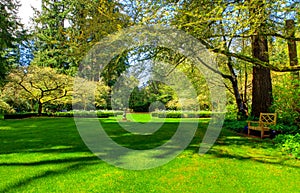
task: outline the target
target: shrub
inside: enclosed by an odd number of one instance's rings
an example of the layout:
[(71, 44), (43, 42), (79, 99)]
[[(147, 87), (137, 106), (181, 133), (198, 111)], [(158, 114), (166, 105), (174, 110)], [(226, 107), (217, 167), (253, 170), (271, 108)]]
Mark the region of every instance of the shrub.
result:
[(160, 118), (166, 118), (167, 113), (161, 112), (159, 113), (157, 113), (157, 117)]
[(75, 116), (77, 117), (94, 118), (95, 116), (99, 118), (107, 118), (111, 116), (114, 116), (114, 114), (113, 112), (109, 112), (95, 111), (97, 112), (91, 111), (77, 111), (75, 112), (71, 111), (69, 112), (56, 112), (54, 116), (59, 117), (71, 117)]
[(179, 112), (170, 112), (166, 114), (166, 118), (181, 118), (181, 115), (183, 115)]
[(283, 134), (290, 134), (294, 135), (295, 134), (300, 133), (299, 126), (295, 125), (292, 124), (292, 125), (285, 124), (279, 123), (273, 126), (271, 126), (271, 129)]
[(167, 111), (163, 112), (153, 112), (151, 113), (152, 117), (165, 118), (207, 118), (211, 117), (212, 113), (209, 111), (193, 112), (189, 112), (171, 111)]
[(288, 153), (294, 156), (299, 159), (300, 157), (300, 134), (298, 133), (294, 135), (286, 134), (288, 135), (280, 134), (274, 139), (274, 141), (282, 150), (283, 151)]
[[(43, 113), (41, 116), (63, 117), (73, 117), (74, 115), (77, 117), (94, 118), (95, 116), (99, 118), (106, 118), (111, 117), (117, 115), (123, 114), (123, 112), (119, 111), (114, 112), (114, 111), (75, 111), (77, 112), (72, 111), (68, 111), (66, 112), (61, 112), (47, 113)], [(36, 113), (20, 113), (16, 114), (6, 114), (4, 115), (4, 119), (19, 119), (33, 117), (40, 116)]]
[(51, 115), (57, 117), (73, 117), (74, 116), (73, 112), (54, 112), (56, 113), (52, 113)]
[(37, 114), (39, 113), (18, 113), (14, 114), (4, 114), (4, 119), (20, 119), (33, 117), (40, 116), (48, 116), (48, 114), (44, 113), (40, 115)]
[(1, 99), (0, 100), (0, 113), (15, 113), (15, 110), (7, 103)]
[(97, 117), (100, 118), (106, 118), (114, 116), (114, 113), (112, 112), (104, 112), (98, 111), (97, 113)]
[(158, 113), (156, 112), (152, 112), (151, 115), (153, 117), (158, 117)]
[(236, 132), (241, 132), (245, 130), (246, 130), (247, 123), (245, 122), (247, 121), (232, 120), (233, 119), (229, 119), (231, 120), (227, 119), (224, 121), (223, 128), (230, 130), (232, 130)]
[(112, 113), (112, 117), (113, 116), (115, 115), (115, 116), (119, 115), (123, 115), (124, 111), (102, 111), (104, 112), (108, 112)]
[(288, 74), (283, 74), (281, 75), (277, 75), (280, 77), (280, 81), (275, 81), (273, 85), (274, 95), (274, 101), (272, 106), (272, 110), (276, 110), (277, 113), (278, 111), (278, 120), (282, 123), (286, 125), (292, 124), (299, 125), (300, 123), (300, 110), (299, 112), (300, 105), (299, 100), (300, 102), (300, 89), (294, 87), (299, 84), (299, 80), (298, 79), (294, 79)]

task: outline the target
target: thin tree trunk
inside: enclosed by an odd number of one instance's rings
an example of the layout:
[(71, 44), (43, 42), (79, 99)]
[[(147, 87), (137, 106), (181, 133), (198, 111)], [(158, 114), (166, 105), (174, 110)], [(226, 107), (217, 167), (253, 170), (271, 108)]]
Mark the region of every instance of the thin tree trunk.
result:
[(245, 67), (245, 73), (244, 88), (244, 95), (243, 99), (244, 103), (247, 103), (248, 97), (247, 98), (248, 84), (248, 75), (247, 66), (246, 63), (244, 69)]
[(248, 116), (248, 110), (247, 110), (242, 97), (239, 91), (238, 85), (238, 81), (235, 79), (230, 79), (233, 87), (234, 93), (235, 98), (238, 110), (238, 119), (246, 119)]
[(231, 58), (229, 56), (228, 58), (227, 65), (229, 69), (230, 73), (230, 75), (228, 75), (222, 74), (223, 78), (229, 79), (231, 83), (233, 89), (233, 93), (235, 98), (238, 112), (238, 118), (245, 119), (243, 118), (247, 118), (248, 114), (248, 110), (245, 105), (241, 95), (239, 91), (238, 82), (237, 77), (234, 71)]

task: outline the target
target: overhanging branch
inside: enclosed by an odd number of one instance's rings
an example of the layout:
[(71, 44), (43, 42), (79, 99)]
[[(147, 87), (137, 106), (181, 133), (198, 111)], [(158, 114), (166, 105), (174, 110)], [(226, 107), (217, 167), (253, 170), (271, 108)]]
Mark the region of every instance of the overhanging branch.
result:
[(233, 53), (227, 50), (224, 50), (219, 48), (215, 48), (205, 41), (201, 39), (198, 40), (208, 49), (214, 52), (215, 53), (217, 53), (225, 55), (229, 57), (233, 57), (239, 59), (253, 64), (259, 66), (268, 68), (273, 71), (280, 72), (285, 72), (300, 71), (300, 66), (285, 66), (281, 67), (270, 65), (269, 63), (247, 56), (241, 54)]

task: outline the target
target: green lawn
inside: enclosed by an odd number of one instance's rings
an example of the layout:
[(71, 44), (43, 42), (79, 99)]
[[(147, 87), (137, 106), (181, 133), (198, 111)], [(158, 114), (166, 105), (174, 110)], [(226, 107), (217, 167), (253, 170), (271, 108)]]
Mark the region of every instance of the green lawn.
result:
[[(244, 137), (224, 129), (217, 142), (207, 154), (201, 156), (196, 153), (208, 123), (208, 119), (200, 119), (199, 127), (193, 140), (187, 149), (173, 160), (162, 166), (153, 169), (138, 171), (121, 169), (106, 163), (93, 155), (81, 140), (72, 118), (32, 118), (20, 120), (0, 120), (0, 192), (122, 192), (126, 193), (131, 192), (232, 192), (300, 192), (300, 161), (291, 158), (287, 155), (283, 155), (268, 139), (264, 140)], [(161, 145), (173, 135), (178, 125), (178, 119), (166, 119), (161, 129), (152, 135), (145, 135), (141, 136), (131, 135), (121, 128), (114, 118), (100, 120), (107, 129), (107, 133), (116, 141), (124, 146), (135, 149), (149, 149)], [(148, 122), (152, 117), (140, 114), (127, 117), (132, 121)], [(160, 123), (160, 119), (156, 118), (151, 121)], [(188, 121), (195, 121), (195, 119), (184, 119)]]

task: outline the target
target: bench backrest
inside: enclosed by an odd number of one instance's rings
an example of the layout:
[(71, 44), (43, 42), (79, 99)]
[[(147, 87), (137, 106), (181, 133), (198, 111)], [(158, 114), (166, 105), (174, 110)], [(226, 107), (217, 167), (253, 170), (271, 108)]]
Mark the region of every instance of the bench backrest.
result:
[(275, 113), (260, 113), (260, 115), (259, 122), (265, 125), (274, 125), (276, 124), (277, 114)]

